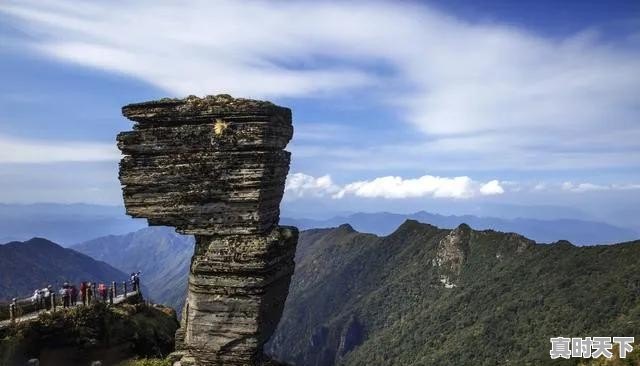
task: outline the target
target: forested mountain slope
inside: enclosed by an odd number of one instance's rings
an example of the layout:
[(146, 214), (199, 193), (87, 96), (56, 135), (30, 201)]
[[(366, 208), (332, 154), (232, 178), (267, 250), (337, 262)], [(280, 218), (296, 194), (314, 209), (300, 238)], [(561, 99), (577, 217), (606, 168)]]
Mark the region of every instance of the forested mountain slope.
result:
[(466, 224), (450, 231), (409, 220), (387, 237), (358, 233), (346, 224), (337, 228), (304, 231), (299, 242), (298, 261), (282, 321), (267, 350), (278, 358), (299, 365), (448, 365), (549, 364), (550, 337), (623, 336), (640, 336), (640, 241), (606, 246), (577, 247), (567, 242), (540, 245), (518, 234), (472, 230)]

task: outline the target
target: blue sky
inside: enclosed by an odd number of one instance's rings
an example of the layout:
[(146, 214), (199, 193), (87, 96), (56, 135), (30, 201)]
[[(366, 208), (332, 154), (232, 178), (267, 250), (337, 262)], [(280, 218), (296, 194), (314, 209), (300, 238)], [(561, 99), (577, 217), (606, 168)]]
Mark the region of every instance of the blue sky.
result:
[(121, 204), (114, 136), (131, 125), (120, 114), (121, 105), (161, 97), (229, 93), (235, 96), (267, 99), (293, 108), (296, 134), (289, 148), (294, 155), (283, 208), (292, 212), (397, 211), (477, 212), (478, 207), (560, 206), (600, 218), (637, 220), (640, 214), (640, 138), (640, 4), (636, 1), (549, 1), (337, 2), (135, 1), (86, 2), (80, 1), (3, 1), (0, 10), (0, 202), (83, 202)]

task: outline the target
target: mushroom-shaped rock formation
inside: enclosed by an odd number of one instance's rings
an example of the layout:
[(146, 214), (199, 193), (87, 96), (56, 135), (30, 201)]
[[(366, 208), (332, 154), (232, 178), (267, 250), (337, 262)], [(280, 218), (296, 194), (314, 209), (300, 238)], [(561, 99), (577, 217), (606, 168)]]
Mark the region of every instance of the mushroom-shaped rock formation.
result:
[(150, 225), (174, 226), (178, 232), (195, 235), (196, 245), (190, 271), (188, 293), (182, 319), (182, 326), (176, 338), (180, 348), (198, 365), (258, 365), (264, 362), (262, 348), (274, 331), (280, 319), (294, 267), (294, 257), (298, 234), (296, 227), (278, 227), (279, 208), (289, 167), (290, 153), (284, 150), (293, 133), (290, 109), (277, 106), (269, 102), (233, 98), (227, 94), (200, 98), (192, 96), (182, 99), (166, 99), (123, 106), (123, 115), (134, 122), (133, 130), (118, 134), (118, 146), (125, 156), (120, 163), (120, 179), (127, 213), (132, 216), (146, 218)]

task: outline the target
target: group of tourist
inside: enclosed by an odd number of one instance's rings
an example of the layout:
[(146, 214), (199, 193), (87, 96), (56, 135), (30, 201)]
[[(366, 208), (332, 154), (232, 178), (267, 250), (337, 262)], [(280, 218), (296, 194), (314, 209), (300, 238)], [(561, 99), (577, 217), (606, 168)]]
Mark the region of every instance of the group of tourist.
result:
[(62, 304), (64, 308), (70, 307), (71, 306), (75, 306), (77, 302), (78, 293), (78, 289), (75, 285), (71, 285), (67, 282), (65, 282), (59, 292), (62, 299)]
[[(57, 294), (59, 296), (60, 302), (63, 308), (67, 308), (72, 306), (76, 306), (78, 302), (78, 296), (81, 295), (81, 299), (84, 306), (90, 304), (98, 299), (102, 299), (103, 302), (106, 302), (109, 289), (103, 282), (96, 286), (90, 282), (82, 281), (79, 287), (65, 282), (58, 291)], [(49, 308), (51, 305), (51, 296), (54, 292), (51, 285), (46, 288), (35, 290), (31, 299), (32, 303), (37, 304), (38, 308)]]
[(140, 271), (136, 272), (133, 272), (132, 271), (130, 280), (131, 282), (133, 287), (133, 291), (138, 291), (139, 289), (140, 279), (139, 277), (141, 273)]
[[(80, 296), (83, 305), (89, 305), (98, 301), (106, 302), (112, 300), (113, 292), (113, 288), (103, 283), (95, 283), (84, 281), (80, 283), (79, 289), (76, 285), (65, 282), (61, 287), (57, 293), (63, 308), (67, 308), (72, 306), (76, 306), (78, 302), (78, 296)], [(35, 290), (31, 300), (39, 309), (43, 309), (51, 307), (51, 297), (54, 291), (51, 285), (44, 288)], [(140, 282), (140, 271), (131, 274), (130, 282), (133, 291), (139, 290)]]

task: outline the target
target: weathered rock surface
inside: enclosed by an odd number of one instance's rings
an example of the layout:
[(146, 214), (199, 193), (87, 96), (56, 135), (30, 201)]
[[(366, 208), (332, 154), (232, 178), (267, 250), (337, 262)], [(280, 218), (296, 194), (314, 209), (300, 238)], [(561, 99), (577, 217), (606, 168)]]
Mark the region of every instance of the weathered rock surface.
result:
[(447, 267), (452, 273), (459, 274), (463, 264), (467, 257), (469, 250), (469, 242), (471, 233), (471, 229), (467, 224), (462, 224), (452, 231), (444, 238), (440, 242), (438, 246), (435, 261), (437, 265)]
[(180, 233), (195, 234), (196, 247), (191, 266), (188, 295), (183, 313), (183, 324), (177, 335), (177, 348), (186, 354), (181, 363), (200, 365), (258, 365), (266, 363), (261, 349), (276, 328), (282, 313), (294, 267), (293, 261), (298, 235), (297, 229), (292, 227), (278, 227), (280, 205), (291, 154), (283, 150), (293, 134), (290, 110), (267, 102), (232, 98), (226, 94), (202, 98), (168, 99), (129, 105), (123, 108), (123, 114), (135, 123), (132, 131), (118, 134), (118, 146), (125, 156), (120, 163), (120, 177), (127, 214), (147, 219), (150, 225), (174, 226)]
[(440, 274), (440, 282), (447, 288), (452, 288), (457, 286), (457, 280), (469, 252), (469, 243), (472, 230), (467, 224), (462, 224), (452, 231), (438, 243), (436, 256), (433, 261), (433, 265), (437, 267)]
[(187, 316), (184, 321), (185, 329), (185, 343), (207, 358), (220, 358), (230, 364), (248, 365), (256, 361), (255, 349), (260, 349), (277, 327), (284, 305), (294, 267), (293, 258), (297, 241), (297, 229), (278, 227), (265, 235), (198, 236), (189, 279), (189, 287)]
[(231, 98), (228, 94), (202, 98), (192, 97), (179, 100), (171, 99), (128, 105), (123, 108), (123, 115), (137, 123), (133, 131), (123, 132), (118, 135), (118, 146), (125, 155), (120, 164), (120, 175), (127, 211), (131, 216), (147, 218), (151, 225), (173, 226), (184, 234), (249, 234), (266, 232), (279, 222), (279, 209), (291, 155), (283, 150), (293, 133), (290, 110), (265, 102)]

